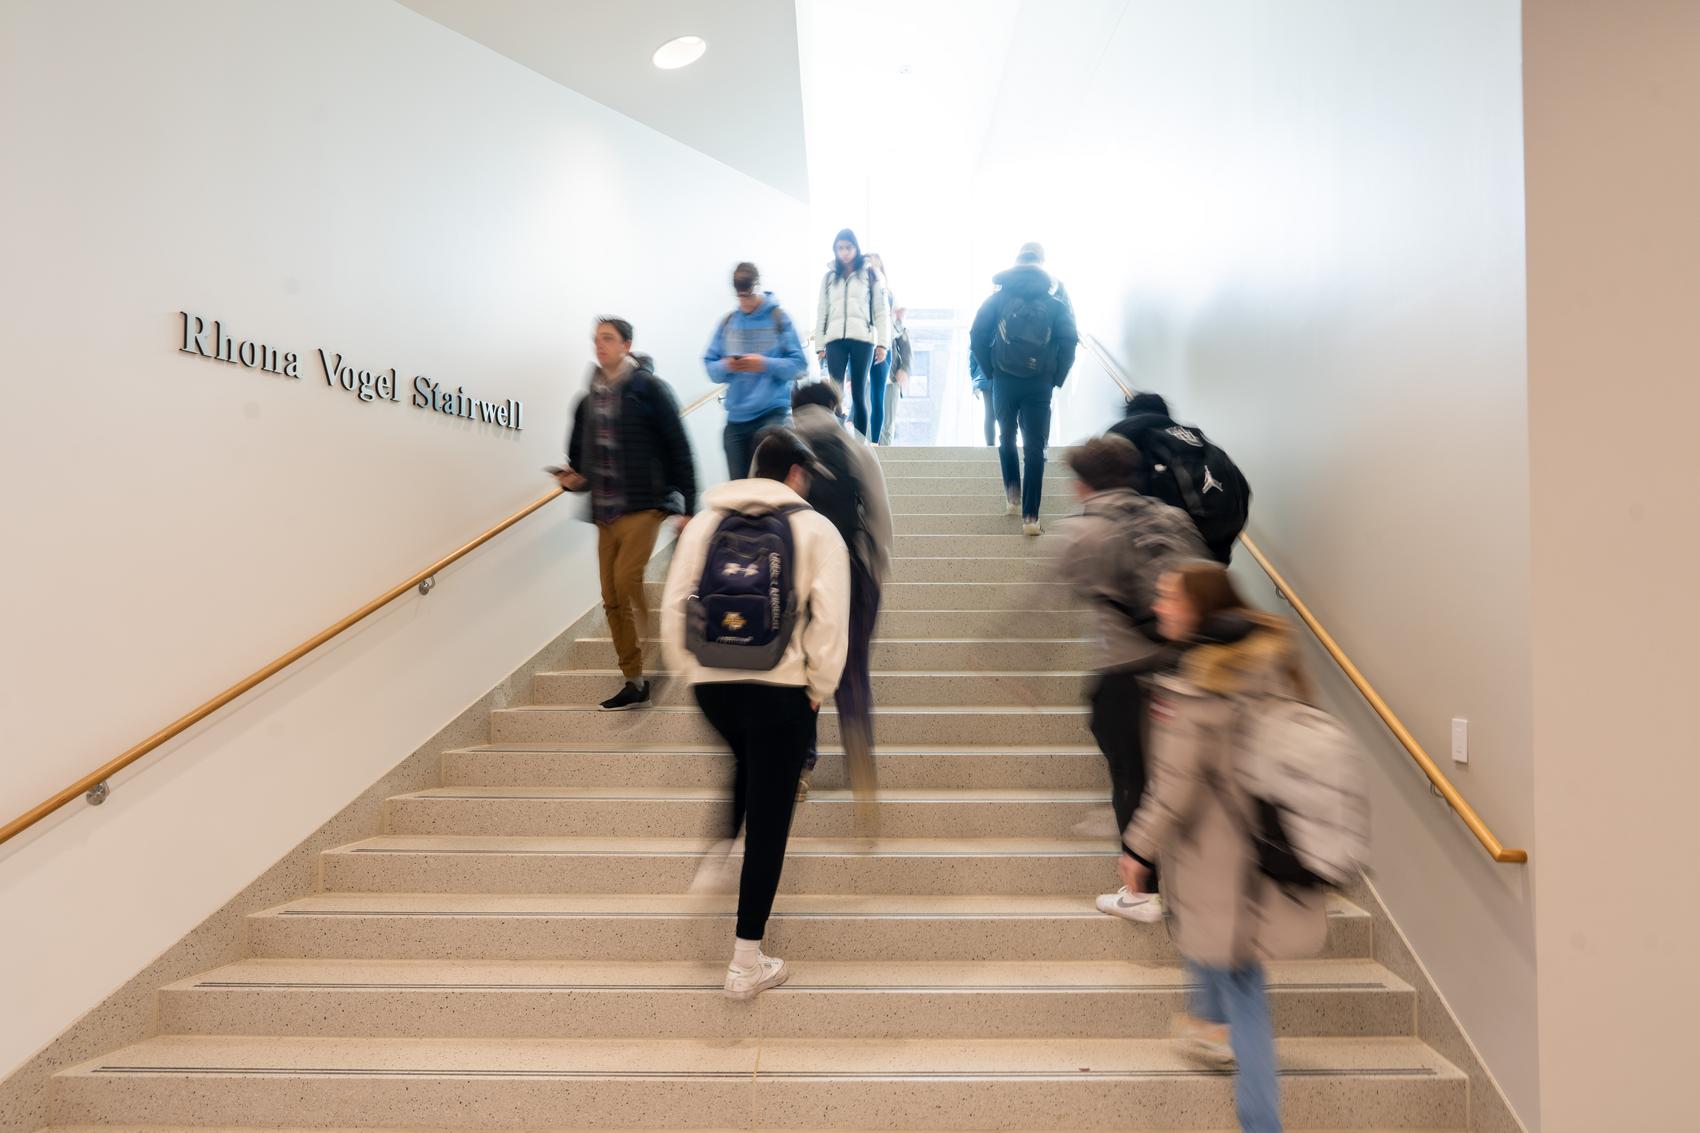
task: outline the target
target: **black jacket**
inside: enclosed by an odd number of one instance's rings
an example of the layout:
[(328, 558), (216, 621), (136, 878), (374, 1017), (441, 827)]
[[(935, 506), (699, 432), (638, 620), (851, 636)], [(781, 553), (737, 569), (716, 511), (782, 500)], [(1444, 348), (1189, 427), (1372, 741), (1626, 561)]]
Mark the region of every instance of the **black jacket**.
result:
[(993, 346), (1004, 304), (1011, 298), (1041, 296), (1053, 305), (1052, 344), (1052, 368), (1047, 376), (1053, 386), (1061, 386), (1071, 370), (1078, 347), (1078, 331), (1071, 306), (1053, 293), (1053, 280), (1047, 272), (1035, 265), (1020, 265), (998, 273), (992, 281), (1000, 287), (981, 306), (972, 326), (970, 348), (983, 374), (1000, 376), (993, 365)]
[[(655, 376), (649, 356), (633, 354), (636, 367), (622, 387), (619, 446), (627, 511), (657, 510), (688, 515), (695, 513), (697, 492), (692, 454), (676, 400), (668, 384)], [(588, 466), (591, 420), (591, 397), (587, 391), (577, 403), (567, 445), (567, 467), (593, 479), (595, 468)]]

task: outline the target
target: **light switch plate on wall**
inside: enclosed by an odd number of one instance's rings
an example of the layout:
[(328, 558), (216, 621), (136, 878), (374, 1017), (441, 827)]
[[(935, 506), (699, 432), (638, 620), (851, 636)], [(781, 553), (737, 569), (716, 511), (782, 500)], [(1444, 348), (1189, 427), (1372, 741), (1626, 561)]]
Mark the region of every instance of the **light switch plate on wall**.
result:
[(1465, 764), (1469, 762), (1468, 739), (1468, 720), (1463, 718), (1453, 718), (1451, 728), (1451, 740), (1452, 758), (1455, 763)]

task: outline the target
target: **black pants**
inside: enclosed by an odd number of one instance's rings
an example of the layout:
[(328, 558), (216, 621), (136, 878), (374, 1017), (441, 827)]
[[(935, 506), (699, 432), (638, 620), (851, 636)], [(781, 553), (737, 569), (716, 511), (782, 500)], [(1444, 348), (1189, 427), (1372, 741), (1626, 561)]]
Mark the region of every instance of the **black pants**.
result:
[[(849, 758), (861, 746), (870, 758), (872, 750), (872, 721), (871, 646), (881, 603), (881, 589), (871, 573), (855, 554), (850, 557), (851, 589), (846, 663), (835, 693), (835, 705), (839, 717), (840, 735)], [(818, 761), (817, 751), (812, 747), (804, 766), (805, 771), (812, 771)]]
[[(1090, 695), (1091, 731), (1107, 762), (1112, 786), (1112, 805), (1116, 818), (1119, 839), (1137, 810), (1147, 784), (1145, 745), (1148, 723), (1148, 693), (1136, 672), (1128, 670), (1110, 670), (1102, 673)], [(1153, 870), (1152, 888), (1155, 892), (1156, 875)]]
[[(869, 389), (874, 347), (871, 343), (848, 339), (836, 339), (826, 343), (826, 359), (829, 375), (843, 387), (847, 383), (852, 402), (851, 420), (856, 430), (866, 438), (869, 434), (869, 399), (873, 395)], [(877, 394), (883, 403), (883, 385)]]
[(755, 446), (755, 437), (764, 427), (788, 425), (791, 420), (789, 410), (777, 409), (747, 422), (727, 422), (723, 436), (723, 447), (727, 458), (729, 479), (742, 479), (749, 477)]
[(741, 826), (745, 829), (745, 852), (740, 885), (737, 925), (737, 938), (761, 941), (780, 881), (802, 763), (815, 744), (817, 714), (810, 706), (806, 688), (735, 682), (699, 684), (694, 691), (703, 713), (728, 744), (735, 758), (735, 777), (729, 837), (736, 837)]

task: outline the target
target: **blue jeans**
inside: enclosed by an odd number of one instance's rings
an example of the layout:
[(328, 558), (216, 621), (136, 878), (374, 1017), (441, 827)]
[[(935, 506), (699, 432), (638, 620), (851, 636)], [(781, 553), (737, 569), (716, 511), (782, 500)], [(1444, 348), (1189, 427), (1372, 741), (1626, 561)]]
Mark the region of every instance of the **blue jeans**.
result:
[(790, 424), (790, 414), (788, 410), (776, 409), (748, 422), (727, 422), (723, 436), (723, 445), (727, 461), (729, 479), (742, 479), (749, 477), (755, 446), (755, 437), (763, 428)]
[(1237, 1112), (1243, 1133), (1281, 1133), (1276, 1058), (1263, 969), (1255, 963), (1239, 969), (1207, 968), (1188, 961), (1186, 966), (1189, 979), (1197, 985), (1192, 1006), (1193, 1016), (1211, 1023), (1227, 1023), (1238, 1070), (1236, 1081)]
[[(999, 455), (1006, 496), (1020, 491), (1022, 518), (1036, 518), (1040, 512), (1047, 441), (1050, 427), (1052, 383), (1045, 379), (998, 377), (993, 383), (999, 439)], [(1018, 461), (1016, 443), (1018, 426), (1022, 444), (1022, 460)], [(1025, 480), (1022, 475), (1023, 462), (1025, 466)]]
[[(835, 339), (826, 344), (826, 359), (829, 375), (843, 386), (847, 384), (852, 403), (851, 419), (855, 429), (865, 437), (869, 436), (868, 407), (870, 396), (883, 403), (883, 382), (876, 393), (869, 390), (869, 383), (874, 346), (870, 343), (848, 339)], [(881, 416), (881, 408), (876, 405), (875, 414)]]
[(881, 442), (886, 414), (886, 401), (893, 358), (889, 350), (883, 360), (872, 364), (870, 371), (870, 420), (867, 435), (870, 441)]

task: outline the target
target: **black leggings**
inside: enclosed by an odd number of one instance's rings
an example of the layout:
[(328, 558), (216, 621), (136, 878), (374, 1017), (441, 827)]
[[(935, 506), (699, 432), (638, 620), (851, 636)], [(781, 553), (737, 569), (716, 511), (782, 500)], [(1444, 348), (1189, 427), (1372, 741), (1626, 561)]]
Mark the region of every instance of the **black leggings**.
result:
[[(1093, 736), (1107, 761), (1112, 788), (1112, 804), (1118, 828), (1118, 840), (1122, 838), (1139, 805), (1147, 784), (1145, 738), (1147, 727), (1148, 693), (1136, 673), (1123, 669), (1102, 672), (1090, 695), (1091, 712), (1090, 725)], [(1156, 873), (1153, 869), (1150, 885), (1155, 892)]]
[(874, 344), (850, 339), (836, 339), (826, 343), (826, 358), (829, 374), (842, 388), (848, 376), (848, 385), (852, 401), (851, 419), (855, 429), (865, 437), (869, 436), (869, 398), (876, 398), (883, 403), (883, 385), (876, 391), (870, 391), (870, 378), (873, 360)]
[(737, 938), (761, 941), (780, 881), (802, 765), (815, 743), (817, 717), (804, 688), (733, 682), (698, 684), (694, 691), (703, 713), (728, 744), (736, 760), (730, 836), (735, 838), (743, 826), (746, 838), (738, 905)]

